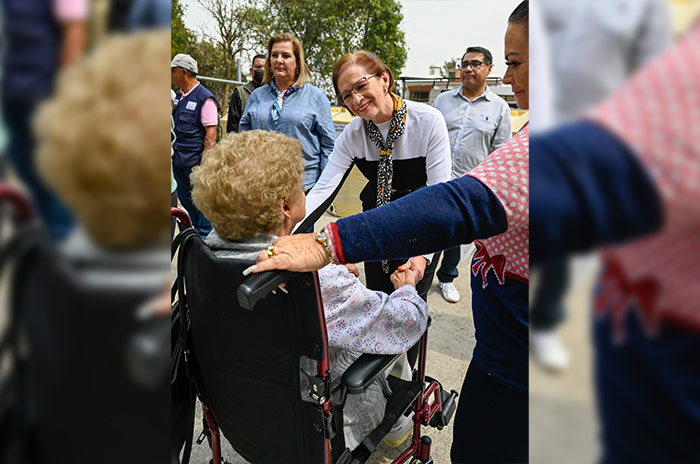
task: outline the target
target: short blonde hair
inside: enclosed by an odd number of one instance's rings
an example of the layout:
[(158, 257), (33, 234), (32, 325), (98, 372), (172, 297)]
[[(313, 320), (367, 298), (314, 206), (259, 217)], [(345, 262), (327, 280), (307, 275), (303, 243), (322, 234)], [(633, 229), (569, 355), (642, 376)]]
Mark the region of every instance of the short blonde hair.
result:
[(288, 41), (292, 43), (298, 69), (297, 80), (293, 83), (298, 87), (303, 87), (305, 83), (312, 83), (312, 76), (310, 70), (305, 62), (303, 48), (299, 39), (294, 35), (287, 33), (283, 33), (272, 37), (268, 40), (267, 51), (263, 80), (263, 84), (270, 84), (273, 76), (270, 63), (272, 46), (276, 43)]
[(162, 84), (169, 79), (170, 41), (168, 30), (113, 37), (105, 41), (88, 56), (62, 73), (58, 81), (54, 96), (40, 108), (33, 125), (38, 139), (38, 170), (47, 183), (74, 213), (89, 235), (99, 244), (114, 248), (133, 248), (146, 245), (168, 236), (169, 230), (169, 108)]
[(194, 168), (191, 176), (193, 201), (197, 207), (211, 222), (215, 230), (223, 238), (235, 241), (261, 234), (272, 235), (278, 233), (285, 219), (280, 209), (280, 200), (304, 201), (299, 197), (303, 190), (303, 173), (305, 165), (300, 142), (280, 133), (252, 129), (241, 134), (229, 133), (216, 145), (207, 151), (199, 166)]

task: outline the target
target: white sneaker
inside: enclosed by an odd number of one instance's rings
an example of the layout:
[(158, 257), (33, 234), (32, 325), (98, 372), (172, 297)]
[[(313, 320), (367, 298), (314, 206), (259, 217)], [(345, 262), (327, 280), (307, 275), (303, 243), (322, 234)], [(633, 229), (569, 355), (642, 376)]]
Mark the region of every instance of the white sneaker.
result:
[(569, 364), (569, 356), (567, 351), (561, 342), (554, 330), (540, 331), (533, 330), (531, 334), (530, 345), (535, 361), (540, 364), (543, 368), (554, 371), (560, 371), (566, 369)]
[(454, 303), (458, 302), (460, 298), (460, 294), (459, 293), (452, 282), (444, 283), (440, 282), (439, 285), (444, 299), (449, 302)]
[(402, 444), (407, 438), (413, 429), (413, 419), (414, 413), (412, 410), (408, 417), (402, 414), (384, 439), (384, 442), (391, 447), (396, 447)]

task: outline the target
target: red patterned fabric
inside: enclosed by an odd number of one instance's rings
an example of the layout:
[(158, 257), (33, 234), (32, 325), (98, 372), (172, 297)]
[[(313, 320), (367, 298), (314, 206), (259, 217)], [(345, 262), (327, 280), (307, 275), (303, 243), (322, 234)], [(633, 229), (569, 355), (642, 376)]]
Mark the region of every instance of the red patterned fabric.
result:
[(331, 252), (336, 264), (347, 264), (345, 259), (341, 242), (339, 236), (336, 223), (332, 221), (332, 223), (327, 224), (324, 228)]
[(465, 175), (474, 177), (489, 187), (499, 199), (506, 212), (508, 227), (506, 232), (488, 239), (474, 241), (477, 248), (472, 269), (474, 275), (481, 271), (484, 288), (487, 284), (486, 275), (489, 270), (494, 270), (500, 284), (505, 283), (505, 277), (514, 278), (525, 283), (529, 283), (529, 133), (529, 129), (526, 125), (514, 138), (487, 157), (480, 165)]
[(664, 212), (664, 225), (661, 231), (645, 239), (609, 249), (604, 252), (607, 271), (602, 275), (603, 298), (599, 298), (598, 312), (609, 311), (615, 321), (622, 321), (621, 308), (637, 307), (650, 333), (654, 332), (660, 319), (700, 332), (700, 181), (700, 24), (681, 42), (641, 71), (609, 100), (591, 113), (590, 118), (615, 134), (633, 150), (654, 180), (660, 194)]

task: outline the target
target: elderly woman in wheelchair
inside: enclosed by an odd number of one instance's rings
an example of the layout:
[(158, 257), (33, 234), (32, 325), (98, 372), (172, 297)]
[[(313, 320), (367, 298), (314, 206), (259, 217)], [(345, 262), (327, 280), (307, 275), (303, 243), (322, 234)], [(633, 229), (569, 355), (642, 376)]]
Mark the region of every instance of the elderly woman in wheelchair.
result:
[[(216, 256), (255, 260), (259, 251), (270, 245), (275, 236), (289, 235), (294, 227), (305, 215), (305, 197), (302, 185), (304, 164), (300, 142), (278, 133), (257, 130), (227, 136), (204, 155), (201, 165), (192, 172), (193, 199), (197, 206), (212, 223), (214, 229), (205, 240)], [(330, 264), (318, 273), (328, 335), (332, 378), (339, 379), (342, 373), (361, 353), (384, 354), (404, 353), (418, 341), (427, 327), (427, 304), (418, 296), (415, 287), (419, 277), (411, 270), (397, 271), (390, 277), (396, 289), (391, 295), (367, 289), (345, 266)], [(385, 376), (380, 376), (363, 394), (348, 396), (344, 413), (344, 432), (346, 444), (351, 450), (383, 420), (386, 397), (392, 393)], [(394, 446), (398, 445), (407, 434), (412, 424), (411, 418), (405, 417), (397, 423), (400, 435), (394, 438)]]

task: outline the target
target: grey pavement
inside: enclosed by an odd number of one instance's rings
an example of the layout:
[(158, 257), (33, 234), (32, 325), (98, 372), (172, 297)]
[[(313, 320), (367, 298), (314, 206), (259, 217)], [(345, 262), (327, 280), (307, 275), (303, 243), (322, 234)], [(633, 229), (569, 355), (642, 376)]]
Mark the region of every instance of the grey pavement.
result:
[[(530, 360), (529, 404), (530, 424), (529, 428), (530, 462), (534, 464), (591, 464), (597, 461), (599, 451), (597, 423), (592, 385), (590, 327), (592, 285), (599, 264), (594, 257), (589, 256), (570, 260), (572, 278), (569, 290), (564, 300), (567, 314), (567, 318), (559, 329), (560, 336), (571, 356), (571, 366), (559, 374), (544, 371)], [(531, 292), (537, 284), (537, 275), (531, 281)]]

